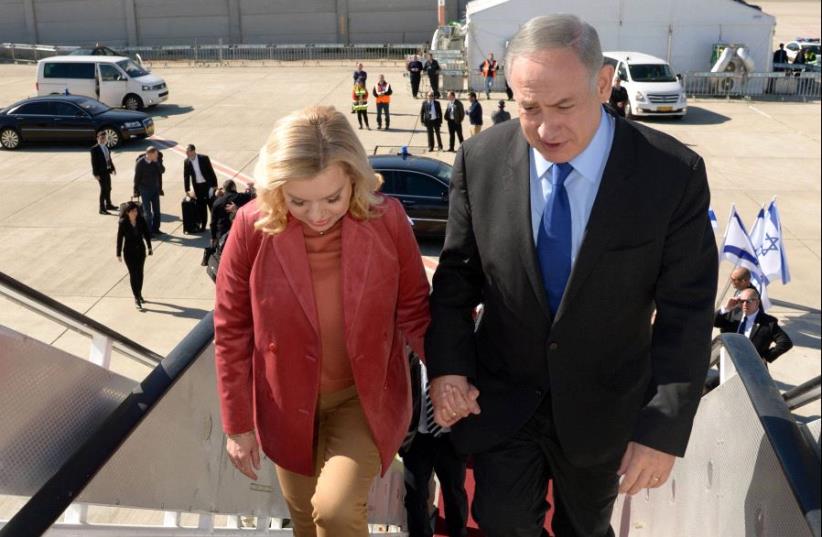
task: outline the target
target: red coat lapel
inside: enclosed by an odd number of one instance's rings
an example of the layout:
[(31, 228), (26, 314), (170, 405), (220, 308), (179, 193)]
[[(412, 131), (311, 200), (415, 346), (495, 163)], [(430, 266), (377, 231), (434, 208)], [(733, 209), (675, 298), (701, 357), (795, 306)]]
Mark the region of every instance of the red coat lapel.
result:
[[(373, 242), (370, 238), (370, 230), (365, 224), (346, 215), (343, 220), (342, 231), (342, 257), (341, 264), (345, 331), (350, 341), (355, 334), (354, 325), (358, 317), (358, 311), (369, 276), (370, 259), (372, 251)], [(352, 349), (349, 342), (349, 352)]]
[(316, 334), (319, 335), (313, 285), (302, 229), (299, 223), (291, 218), (286, 229), (274, 239), (274, 251), (281, 265), (286, 278), (306, 316), (311, 324)]

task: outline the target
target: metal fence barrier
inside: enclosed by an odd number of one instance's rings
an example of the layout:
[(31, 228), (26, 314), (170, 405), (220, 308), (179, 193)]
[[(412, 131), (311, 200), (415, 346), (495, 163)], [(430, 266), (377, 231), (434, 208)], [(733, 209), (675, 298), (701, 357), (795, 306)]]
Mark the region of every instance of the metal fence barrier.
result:
[[(266, 44), (247, 44), (229, 45), (219, 43), (215, 44), (197, 44), (181, 46), (145, 46), (116, 48), (126, 56), (139, 55), (145, 62), (176, 61), (195, 63), (224, 63), (240, 61), (261, 61), (308, 62), (331, 60), (387, 60), (404, 61), (409, 56), (421, 53), (425, 46), (421, 44), (288, 44), (284, 45)], [(0, 61), (23, 62), (21, 63), (35, 62), (45, 57), (66, 54), (80, 47), (1, 43), (0, 48)]]
[(739, 74), (702, 72), (698, 73), (688, 73), (684, 78), (685, 89), (689, 97), (763, 98), (785, 98), (807, 100), (820, 100), (820, 72), (801, 72), (785, 71), (781, 72)]

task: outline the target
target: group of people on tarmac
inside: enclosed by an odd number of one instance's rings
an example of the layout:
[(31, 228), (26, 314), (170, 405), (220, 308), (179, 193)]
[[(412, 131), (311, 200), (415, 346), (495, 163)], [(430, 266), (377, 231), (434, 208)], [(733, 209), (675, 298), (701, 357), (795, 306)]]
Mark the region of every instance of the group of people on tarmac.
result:
[[(118, 210), (118, 224), (116, 240), (116, 258), (126, 264), (136, 308), (143, 311), (144, 300), (142, 293), (146, 257), (153, 255), (152, 239), (166, 234), (160, 229), (161, 219), (160, 197), (164, 196), (163, 175), (166, 171), (162, 152), (155, 146), (151, 145), (136, 158), (131, 199), (118, 207), (111, 202), (111, 177), (116, 171), (107, 136), (102, 130), (97, 136), (97, 144), (90, 149), (92, 172), (100, 187), (99, 200), (99, 214), (109, 215), (111, 210)], [(195, 232), (205, 232), (208, 227), (208, 217), (211, 212), (211, 244), (207, 251), (218, 252), (229, 230), (233, 216), (238, 208), (255, 196), (252, 185), (243, 193), (238, 193), (234, 180), (227, 180), (218, 188), (217, 177), (209, 156), (197, 153), (194, 143), (186, 147), (186, 158), (183, 165), (183, 180), (185, 196), (195, 202), (196, 210)]]

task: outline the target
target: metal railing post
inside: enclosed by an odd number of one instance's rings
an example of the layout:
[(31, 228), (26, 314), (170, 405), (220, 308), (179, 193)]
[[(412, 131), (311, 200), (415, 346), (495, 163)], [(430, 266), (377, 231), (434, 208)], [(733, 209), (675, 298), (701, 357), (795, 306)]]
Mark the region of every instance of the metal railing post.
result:
[(87, 518), (88, 516), (88, 505), (83, 503), (73, 503), (64, 511), (64, 523), (74, 525), (84, 525), (88, 524)]
[(112, 340), (108, 337), (101, 334), (94, 334), (92, 337), (92, 343), (89, 357), (89, 361), (109, 371), (111, 364), (112, 344)]

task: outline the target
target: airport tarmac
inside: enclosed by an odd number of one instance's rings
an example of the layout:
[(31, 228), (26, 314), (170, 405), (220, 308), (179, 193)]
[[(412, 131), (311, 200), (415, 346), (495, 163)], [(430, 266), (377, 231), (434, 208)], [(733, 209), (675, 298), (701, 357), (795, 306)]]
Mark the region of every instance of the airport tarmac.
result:
[[(144, 292), (147, 301), (145, 312), (135, 310), (125, 267), (115, 259), (116, 217), (97, 214), (97, 184), (91, 175), (88, 146), (40, 145), (0, 153), (0, 270), (164, 355), (213, 307), (214, 286), (199, 263), (207, 235), (183, 235), (179, 209), (183, 191), (182, 168), (185, 144), (192, 143), (217, 164), (219, 180), (232, 176), (242, 179), (252, 176), (258, 149), (263, 145), (275, 121), (292, 110), (311, 104), (330, 104), (349, 112), (353, 62), (318, 65), (281, 65), (230, 67), (153, 66), (154, 72), (166, 80), (170, 89), (169, 102), (149, 111), (156, 123), (156, 139), (128, 144), (112, 153), (119, 172), (113, 179), (112, 200), (118, 204), (131, 196), (133, 161), (151, 143), (160, 146), (165, 156), (162, 238), (155, 242), (154, 256), (147, 259)], [(785, 239), (793, 280), (787, 287), (775, 282), (769, 289), (775, 313), (797, 346), (770, 367), (783, 390), (820, 374), (820, 102), (803, 103), (709, 100), (691, 100), (688, 117), (681, 121), (652, 120), (645, 124), (673, 135), (706, 159), (713, 204), (723, 232), (731, 204), (735, 204), (749, 227), (760, 207), (776, 195), (783, 221)], [(401, 63), (365, 63), (372, 84), (381, 72), (393, 86), (391, 132), (378, 131), (372, 113), (370, 130), (357, 131), (368, 152), (391, 152), (406, 144), (414, 149), (428, 145), (419, 123), (420, 100), (413, 100)], [(0, 323), (84, 357), (89, 354), (89, 341), (0, 298)], [(35, 67), (30, 65), (0, 65), (0, 107), (34, 94)], [(115, 359), (113, 370), (140, 379), (148, 370), (125, 359)], [(442, 243), (424, 242), (422, 248), (428, 267), (434, 267)], [(482, 101), (487, 128), (500, 93)], [(719, 286), (724, 287), (731, 266), (722, 262)], [(805, 414), (820, 415), (819, 401), (803, 410)], [(451, 162), (454, 154), (435, 152), (432, 157)], [(516, 117), (516, 102), (510, 102), (507, 109)], [(356, 129), (356, 116), (349, 116)]]

